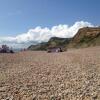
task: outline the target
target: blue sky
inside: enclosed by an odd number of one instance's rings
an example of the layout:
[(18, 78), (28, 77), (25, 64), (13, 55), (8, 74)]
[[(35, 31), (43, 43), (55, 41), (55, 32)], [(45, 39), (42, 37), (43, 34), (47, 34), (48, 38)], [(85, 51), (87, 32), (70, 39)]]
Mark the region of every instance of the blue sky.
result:
[(5, 37), (9, 36), (10, 37), (14, 37), (21, 34), (28, 32), (30, 29), (34, 29), (39, 26), (43, 28), (45, 27), (50, 28), (54, 27), (52, 26), (63, 25), (67, 25), (72, 26), (75, 22), (80, 21), (85, 21), (93, 24), (94, 25), (100, 25), (100, 4), (100, 0), (0, 0), (0, 37)]

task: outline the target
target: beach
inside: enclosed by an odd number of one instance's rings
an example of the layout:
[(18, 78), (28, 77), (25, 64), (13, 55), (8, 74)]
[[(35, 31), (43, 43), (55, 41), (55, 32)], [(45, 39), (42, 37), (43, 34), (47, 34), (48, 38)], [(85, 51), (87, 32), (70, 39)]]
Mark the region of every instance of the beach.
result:
[(55, 53), (48, 53), (45, 51), (26, 51), (18, 52), (13, 54), (7, 53), (0, 53), (0, 100), (100, 100), (100, 46), (96, 46), (96, 47), (83, 48), (79, 49), (71, 49), (65, 52)]

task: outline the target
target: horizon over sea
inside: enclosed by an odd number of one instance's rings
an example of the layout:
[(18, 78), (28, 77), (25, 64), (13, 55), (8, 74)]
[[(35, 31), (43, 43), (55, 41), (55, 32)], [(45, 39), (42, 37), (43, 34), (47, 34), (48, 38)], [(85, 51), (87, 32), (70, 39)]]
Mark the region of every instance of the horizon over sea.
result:
[(13, 48), (14, 53), (15, 52), (18, 52), (24, 49), (22, 48)]

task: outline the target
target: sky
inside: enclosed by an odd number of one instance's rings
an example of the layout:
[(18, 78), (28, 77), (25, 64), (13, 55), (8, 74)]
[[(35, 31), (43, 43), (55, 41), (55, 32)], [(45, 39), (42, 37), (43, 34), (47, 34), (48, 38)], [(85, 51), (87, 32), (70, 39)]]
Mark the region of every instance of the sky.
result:
[(48, 41), (49, 39), (50, 38), (54, 36), (59, 37), (67, 38), (72, 37), (76, 34), (79, 28), (85, 27), (90, 26), (88, 27), (100, 26), (100, 19), (99, 21), (100, 15), (100, 0), (0, 0), (0, 44), (4, 44), (2, 43), (8, 44), (14, 46), (20, 46), (18, 47), (24, 46), (23, 43), (26, 47), (26, 44), (30, 45), (32, 43), (40, 42), (44, 41)]

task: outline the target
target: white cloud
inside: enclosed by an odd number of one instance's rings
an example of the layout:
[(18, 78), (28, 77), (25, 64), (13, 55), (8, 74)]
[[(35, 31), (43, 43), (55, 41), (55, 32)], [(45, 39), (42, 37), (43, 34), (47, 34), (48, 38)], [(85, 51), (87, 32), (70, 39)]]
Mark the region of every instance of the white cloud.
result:
[(83, 27), (88, 27), (86, 26), (90, 27), (94, 27), (93, 26), (91, 23), (82, 21), (78, 21), (80, 22), (74, 22), (76, 23), (71, 26), (65, 25), (67, 24), (63, 25), (62, 24), (55, 26), (54, 25), (51, 29), (46, 27), (45, 28), (41, 28), (40, 26), (33, 29), (31, 29), (26, 33), (21, 34), (16, 36), (17, 37), (0, 37), (0, 44), (4, 43), (8, 43), (12, 44), (10, 43), (19, 44), (25, 43), (38, 42), (42, 42), (42, 41), (44, 42), (49, 40), (49, 38), (54, 37), (58, 37), (67, 38), (72, 37), (76, 34), (79, 29)]

